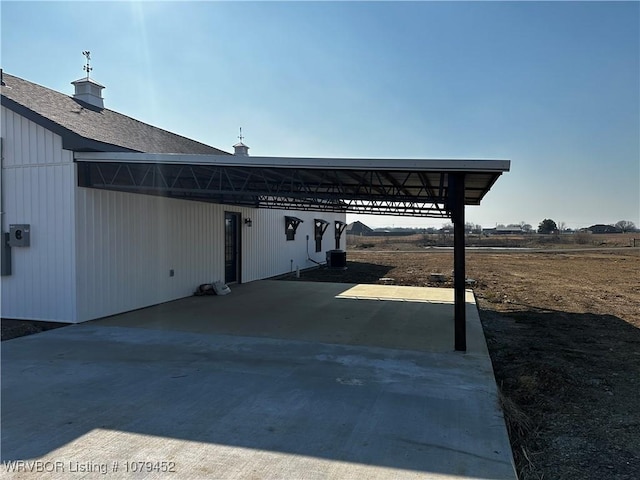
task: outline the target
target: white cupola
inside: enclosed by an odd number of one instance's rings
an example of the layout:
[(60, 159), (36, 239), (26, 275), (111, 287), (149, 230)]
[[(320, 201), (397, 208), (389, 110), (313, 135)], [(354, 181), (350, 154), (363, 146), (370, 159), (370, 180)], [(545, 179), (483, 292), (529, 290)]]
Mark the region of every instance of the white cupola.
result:
[(105, 87), (97, 82), (89, 78), (83, 78), (70, 83), (75, 86), (75, 91), (73, 98), (80, 100), (100, 108), (104, 109), (104, 100), (102, 96), (102, 91)]
[(249, 151), (249, 147), (242, 142), (244, 138), (242, 134), (242, 129), (240, 126), (240, 134), (238, 138), (240, 139), (240, 142), (234, 145), (233, 144), (234, 151), (234, 155), (243, 156), (249, 156), (248, 149)]
[(102, 95), (102, 91), (105, 87), (99, 83), (89, 78), (89, 72), (93, 69), (90, 65), (90, 51), (84, 51), (82, 52), (86, 59), (86, 64), (83, 68), (87, 73), (86, 77), (70, 83), (75, 86), (75, 91), (73, 98), (77, 99), (102, 109), (104, 108), (104, 101)]

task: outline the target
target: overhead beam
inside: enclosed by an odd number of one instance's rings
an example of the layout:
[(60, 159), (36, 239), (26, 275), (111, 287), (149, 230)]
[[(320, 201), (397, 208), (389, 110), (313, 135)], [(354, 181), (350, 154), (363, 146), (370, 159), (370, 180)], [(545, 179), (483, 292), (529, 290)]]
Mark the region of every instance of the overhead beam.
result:
[[(383, 177), (369, 180), (369, 184), (355, 185), (345, 183), (339, 178), (326, 178), (318, 182), (321, 171), (313, 171), (310, 179), (308, 170), (292, 171), (290, 176), (281, 175), (284, 170), (276, 171), (264, 168), (208, 167), (199, 179), (194, 166), (115, 163), (78, 162), (78, 186), (122, 190), (149, 189), (172, 190), (175, 194), (181, 191), (215, 196), (220, 194), (231, 195), (273, 196), (316, 199), (361, 201), (374, 200), (388, 201), (393, 203), (408, 202), (418, 204), (444, 204), (446, 199), (431, 197), (420, 182), (419, 186), (407, 187), (399, 184), (403, 191), (399, 192), (397, 187), (387, 179), (385, 186), (381, 178), (386, 178), (386, 172), (372, 172)], [(279, 179), (272, 178), (275, 174)]]

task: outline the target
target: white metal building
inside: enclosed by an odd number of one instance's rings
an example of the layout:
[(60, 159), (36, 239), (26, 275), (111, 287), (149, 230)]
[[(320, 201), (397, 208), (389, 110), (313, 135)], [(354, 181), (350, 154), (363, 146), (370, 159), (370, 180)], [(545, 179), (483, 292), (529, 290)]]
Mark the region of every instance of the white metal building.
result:
[[(313, 266), (314, 262), (324, 262), (327, 249), (345, 248), (344, 235), (340, 235), (345, 221), (345, 212), (321, 212), (255, 208), (251, 206), (176, 198), (167, 193), (160, 196), (79, 186), (77, 154), (81, 152), (120, 152), (164, 154), (204, 154), (234, 158), (225, 152), (152, 126), (104, 108), (101, 92), (103, 86), (88, 78), (75, 81), (75, 96), (69, 96), (5, 73), (2, 77), (2, 105), (1, 122), (2, 152), (1, 179), (3, 250), (2, 255), (1, 318), (29, 319), (77, 323), (191, 295), (199, 284), (214, 282), (247, 282)], [(250, 165), (246, 145), (236, 144), (236, 151)], [(316, 245), (316, 238), (322, 230), (320, 245)]]
[(234, 144), (235, 156), (157, 128), (104, 108), (101, 92), (103, 86), (88, 78), (73, 82), (77, 93), (71, 97), (6, 74), (2, 85), (2, 231), (7, 241), (2, 243), (2, 317), (79, 322), (188, 296), (200, 284), (214, 281), (245, 282), (269, 277), (324, 262), (326, 251), (345, 248), (345, 213), (363, 213), (450, 218), (454, 225), (455, 349), (466, 350), (464, 221), (466, 205), (479, 205), (499, 176), (510, 169), (509, 160), (249, 157), (246, 144)]

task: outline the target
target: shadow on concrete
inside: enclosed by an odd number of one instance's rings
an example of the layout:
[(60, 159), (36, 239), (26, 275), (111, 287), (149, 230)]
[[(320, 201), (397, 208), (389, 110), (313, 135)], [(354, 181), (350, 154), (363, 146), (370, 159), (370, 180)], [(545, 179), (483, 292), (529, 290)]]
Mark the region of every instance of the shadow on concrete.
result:
[[(205, 464), (214, 452), (208, 446), (238, 447), (327, 460), (423, 472), (436, 472), (480, 478), (509, 478), (510, 463), (504, 461), (506, 445), (488, 437), (486, 429), (497, 421), (490, 412), (495, 406), (495, 394), (488, 393), (461, 356), (450, 361), (435, 354), (235, 337), (214, 339), (183, 332), (172, 332), (172, 341), (167, 341), (167, 332), (111, 327), (77, 327), (66, 329), (57, 348), (51, 349), (55, 331), (14, 341), (12, 348), (36, 339), (46, 354), (37, 362), (23, 358), (18, 352), (3, 360), (24, 367), (20, 376), (10, 375), (3, 385), (3, 461), (38, 458), (57, 451), (53, 460), (93, 451), (84, 441), (90, 432), (93, 444), (107, 443), (113, 459), (125, 459), (155, 443), (175, 455), (176, 439), (189, 441), (184, 450), (202, 450)], [(97, 449), (90, 455), (98, 461), (103, 450)], [(16, 416), (27, 415), (18, 422)]]
[[(640, 388), (640, 329), (614, 315), (587, 313), (578, 313), (518, 306), (507, 312), (494, 311), (485, 302), (480, 314), (495, 372), (496, 380), (503, 393), (516, 407), (515, 418), (507, 418), (515, 461), (521, 476), (528, 478), (550, 477), (591, 479), (602, 478), (635, 478), (640, 467), (640, 414), (636, 404)], [(535, 462), (536, 458), (549, 459), (549, 465), (562, 465), (563, 471), (545, 471), (544, 462)], [(528, 425), (521, 429), (522, 414), (526, 415)], [(523, 455), (523, 449), (529, 453), (529, 459)]]
[[(230, 464), (241, 466), (269, 455), (269, 463), (282, 464), (281, 477), (301, 477), (303, 469), (332, 472), (340, 479), (368, 466), (393, 469), (382, 475), (379, 470), (360, 471), (362, 477), (397, 478), (400, 471), (404, 474), (431, 472), (466, 478), (514, 478), (510, 452), (497, 402), (490, 363), (482, 355), (452, 352), (431, 352), (275, 338), (259, 338), (140, 327), (136, 328), (96, 321), (3, 343), (2, 461), (48, 457), (52, 460), (105, 457), (105, 461), (132, 459), (139, 451), (156, 457), (141, 460), (192, 459), (213, 470), (202, 475), (220, 475), (221, 462), (239, 448), (255, 451)], [(335, 294), (347, 287), (326, 285), (327, 302), (398, 309), (430, 308), (427, 303), (336, 299)], [(297, 298), (304, 289), (319, 290), (319, 285), (295, 284), (298, 288), (284, 287), (283, 282), (271, 282), (271, 286)], [(212, 313), (224, 311), (223, 302), (234, 302), (242, 308), (253, 301), (240, 295), (234, 300), (230, 296), (210, 298), (220, 301)], [(284, 308), (288, 305), (264, 293), (265, 287), (247, 285), (245, 291), (254, 290)], [(313, 325), (318, 316), (306, 314), (299, 325), (303, 329)], [(263, 318), (279, 316), (272, 302), (264, 311)], [(203, 302), (203, 297), (195, 297), (185, 302)]]
[(277, 279), (282, 280), (329, 282), (342, 283), (365, 283), (374, 284), (379, 283), (380, 279), (386, 277), (387, 273), (394, 268), (392, 266), (362, 262), (357, 262), (347, 261), (347, 270), (334, 269), (323, 266), (302, 271), (299, 279), (292, 274), (283, 275)]

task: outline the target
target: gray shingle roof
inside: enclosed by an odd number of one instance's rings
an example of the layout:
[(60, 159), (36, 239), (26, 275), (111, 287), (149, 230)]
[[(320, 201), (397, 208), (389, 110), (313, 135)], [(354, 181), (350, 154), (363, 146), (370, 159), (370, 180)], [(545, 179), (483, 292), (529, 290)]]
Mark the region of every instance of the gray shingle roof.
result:
[(131, 151), (151, 153), (224, 154), (228, 153), (207, 145), (150, 125), (108, 109), (101, 109), (64, 94), (11, 75), (3, 73), (2, 99), (1, 104), (62, 136), (64, 148), (77, 151)]

